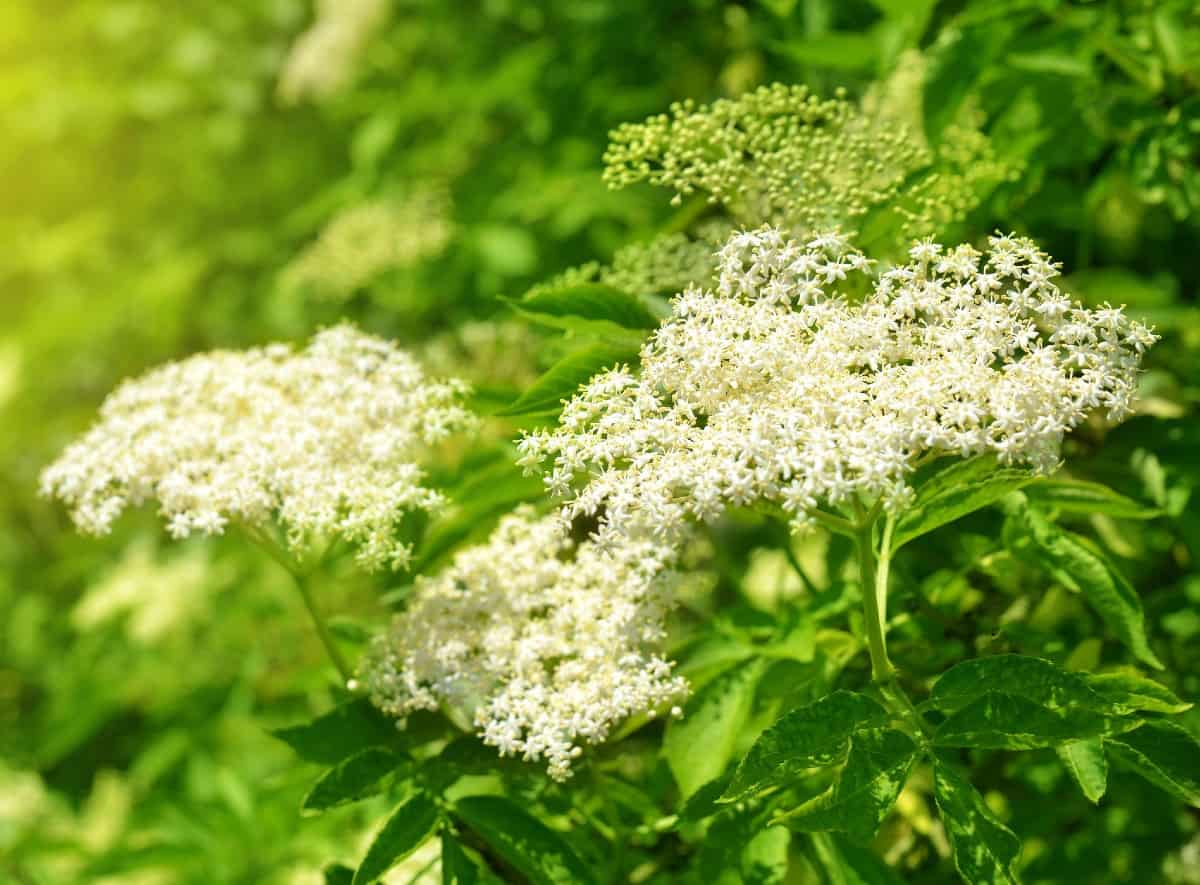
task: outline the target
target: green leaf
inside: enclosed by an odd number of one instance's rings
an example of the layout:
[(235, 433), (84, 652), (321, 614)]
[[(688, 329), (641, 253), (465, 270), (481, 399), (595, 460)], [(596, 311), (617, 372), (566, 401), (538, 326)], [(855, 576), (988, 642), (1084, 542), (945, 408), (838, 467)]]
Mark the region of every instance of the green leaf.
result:
[(956, 867), (968, 885), (1017, 885), (1018, 879), (1013, 867), (1021, 852), (1020, 839), (993, 815), (981, 796), (950, 761), (939, 754), (934, 755), (935, 798), (952, 848)]
[(1001, 692), (1022, 697), (1054, 711), (1078, 707), (1101, 712), (1114, 712), (1111, 703), (1091, 686), (1086, 675), (1066, 670), (1047, 660), (1028, 656), (1005, 654), (972, 659), (957, 664), (939, 677), (931, 688), (929, 703), (938, 709), (953, 712), (991, 692)]
[(1195, 807), (1200, 807), (1200, 744), (1192, 734), (1172, 721), (1155, 720), (1147, 722), (1137, 729), (1120, 736), (1107, 738), (1105, 744), (1115, 755), (1149, 781)]
[(903, 880), (881, 859), (872, 851), (862, 847), (845, 838), (825, 831), (809, 834), (815, 854), (830, 885), (904, 885)]
[(577, 856), (563, 837), (530, 815), (519, 805), (503, 796), (467, 796), (455, 804), (456, 816), (487, 843), (501, 858), (536, 885), (573, 885), (595, 881), (589, 868)]
[(812, 703), (787, 713), (761, 734), (737, 769), (721, 800), (727, 802), (743, 799), (770, 787), (785, 786), (809, 769), (831, 765), (843, 759), (848, 751), (850, 735), (859, 729), (886, 725), (889, 718), (887, 712), (879, 703), (864, 695), (840, 689)]
[(563, 402), (574, 396), (582, 385), (601, 372), (616, 365), (636, 361), (639, 347), (608, 343), (595, 343), (574, 350), (556, 363), (545, 373), (509, 407), (496, 414), (503, 416), (523, 416), (557, 414), (561, 409)]
[(1125, 713), (1140, 711), (1174, 714), (1183, 712), (1191, 708), (1194, 704), (1182, 700), (1166, 687), (1132, 670), (1126, 669), (1088, 676), (1092, 688), (1109, 702), (1115, 711)]
[(1084, 794), (1091, 802), (1098, 803), (1106, 791), (1108, 766), (1102, 742), (1099, 738), (1079, 741), (1072, 741), (1056, 747), (1057, 754)]
[(328, 765), (334, 765), (355, 754), (373, 747), (397, 745), (399, 739), (395, 724), (372, 706), (367, 699), (357, 699), (337, 707), (308, 723), (270, 731), (271, 735), (287, 743), (300, 757), (312, 762)]
[(1023, 750), (1054, 746), (1068, 741), (1085, 739), (1122, 732), (1136, 726), (1139, 720), (1111, 717), (1082, 708), (1070, 708), (1060, 711), (1042, 705), (1018, 695), (989, 691), (950, 716), (936, 729), (933, 742), (939, 746)]
[(689, 797), (706, 784), (722, 774), (734, 754), (738, 739), (750, 715), (757, 683), (765, 668), (764, 661), (751, 660), (728, 670), (708, 684), (688, 701), (682, 718), (670, 720), (666, 728), (663, 746), (667, 761), (684, 798)]
[(758, 832), (743, 849), (741, 856), (741, 880), (744, 885), (776, 885), (785, 881), (789, 868), (788, 855), (791, 834), (785, 827), (768, 827)]
[(1141, 602), (1135, 590), (1108, 559), (1084, 538), (1060, 528), (1051, 522), (1038, 509), (1028, 506), (1018, 506), (1011, 509), (1004, 534), (1014, 552), (1031, 559), (1064, 585), (1080, 594), (1139, 660), (1159, 670), (1164, 667), (1149, 646)]
[(1101, 484), (1082, 480), (1049, 478), (1041, 478), (1025, 487), (1025, 493), (1030, 501), (1046, 509), (1052, 508), (1064, 512), (1088, 514), (1102, 514), (1117, 518), (1140, 520), (1153, 519), (1163, 514), (1160, 509), (1144, 505)]
[(619, 330), (649, 330), (659, 326), (659, 319), (637, 296), (608, 285), (597, 283), (583, 283), (577, 285), (547, 289), (540, 289), (519, 300), (506, 300), (513, 309), (535, 321), (551, 326), (576, 331), (586, 331), (592, 323), (605, 324), (598, 328), (615, 327)]
[(320, 811), (362, 799), (379, 791), (384, 777), (406, 764), (407, 760), (388, 749), (377, 747), (367, 749), (344, 760), (322, 777), (303, 800), (302, 811)]
[(880, 38), (877, 31), (860, 32), (831, 32), (799, 38), (790, 42), (780, 41), (772, 43), (772, 49), (802, 64), (812, 65), (840, 70), (869, 71), (875, 67), (881, 53)]
[(908, 542), (941, 526), (995, 503), (1008, 494), (1032, 482), (1035, 477), (1027, 470), (1000, 467), (993, 456), (980, 456), (965, 460), (953, 460), (917, 487), (914, 501), (899, 519), (892, 537), (892, 550), (896, 550)]
[(441, 856), (442, 878), (443, 885), (476, 885), (479, 879), (479, 872), (477, 867), (456, 839), (448, 831), (443, 831), (441, 837)]
[(850, 739), (851, 747), (844, 767), (835, 783), (824, 793), (779, 816), (790, 828), (803, 831), (834, 830), (847, 832), (851, 837), (864, 841), (872, 838), (903, 788), (918, 754), (918, 747), (908, 735), (894, 728), (858, 730)]
[(437, 807), (430, 798), (423, 793), (417, 793), (397, 808), (375, 837), (353, 879), (353, 885), (365, 885), (376, 880), (390, 868), (411, 854), (424, 843), (437, 827), (439, 816)]
[(930, 141), (937, 144), (944, 129), (956, 118), (963, 103), (999, 53), (1003, 51), (1011, 29), (997, 22), (986, 28), (978, 27), (967, 29), (948, 27), (943, 29), (937, 42), (927, 52), (929, 64), (925, 80), (923, 95), (924, 129)]
[(352, 885), (354, 873), (354, 870), (341, 864), (332, 864), (323, 869), (323, 877), (325, 885)]

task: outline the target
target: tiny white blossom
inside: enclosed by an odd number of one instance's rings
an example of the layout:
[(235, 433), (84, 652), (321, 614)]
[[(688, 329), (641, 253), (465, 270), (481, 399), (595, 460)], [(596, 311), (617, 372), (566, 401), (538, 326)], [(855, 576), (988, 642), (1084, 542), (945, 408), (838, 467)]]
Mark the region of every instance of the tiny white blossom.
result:
[(910, 264), (878, 273), (838, 234), (816, 235), (800, 246), (768, 227), (734, 234), (718, 253), (719, 278), (713, 291), (690, 286), (674, 299), (674, 313), (643, 348), (641, 377), (612, 384), (613, 372), (594, 377), (564, 408), (558, 429), (531, 433), (521, 443), (522, 463), (550, 471), (550, 488), (569, 498), (566, 514), (601, 513), (601, 536), (632, 531), (670, 538), (688, 518), (712, 520), (728, 505), (769, 501), (784, 507), (802, 527), (817, 506), (843, 503), (857, 494), (896, 509), (912, 496), (906, 480), (923, 454), (970, 456), (985, 453), (1044, 472), (1057, 466), (1063, 436), (1097, 409), (1113, 422), (1129, 414), (1142, 354), (1156, 336), (1112, 307), (1090, 310), (1075, 305), (1051, 283), (1058, 270), (1030, 241), (1013, 236), (994, 236), (985, 255), (967, 245), (948, 250), (928, 239), (912, 247)]
[(120, 386), (102, 404), (99, 421), (42, 473), (42, 493), (63, 499), (81, 531), (104, 534), (125, 508), (155, 499), (172, 537), (221, 533), (230, 521), (259, 529), (277, 520), (297, 553), (314, 539), (340, 537), (358, 546), (358, 560), (369, 569), (404, 563), (410, 551), (394, 534), (406, 511), (434, 509), (442, 501), (438, 493), (423, 486), (417, 459), (429, 445), (474, 421), (457, 402), (466, 387), (458, 381), (430, 382), (412, 358), (390, 343), (344, 325), (319, 332), (302, 352), (280, 344), (241, 352), (215, 351), (168, 364)]
[(472, 715), (481, 738), (505, 755), (518, 755), (527, 760), (545, 759), (552, 777), (565, 780), (583, 745), (603, 742), (615, 725), (635, 714), (670, 708), (687, 693), (687, 683), (660, 654), (665, 622), (679, 578), (662, 544), (628, 540), (605, 549), (590, 541), (574, 545), (558, 515), (539, 518), (526, 506), (504, 518), (486, 543), (461, 551), (443, 573), (418, 579), (407, 610), (372, 645), (361, 667), (360, 677), (374, 703), (387, 713), (402, 718), (414, 711), (447, 705)]

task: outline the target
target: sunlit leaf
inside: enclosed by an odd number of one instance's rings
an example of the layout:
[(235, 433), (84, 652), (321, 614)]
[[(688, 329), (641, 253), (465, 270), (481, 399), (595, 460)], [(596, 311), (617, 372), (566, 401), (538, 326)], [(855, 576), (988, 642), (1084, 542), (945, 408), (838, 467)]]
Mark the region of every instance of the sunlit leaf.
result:
[(1017, 885), (1018, 879), (1013, 867), (1021, 852), (1020, 840), (990, 810), (982, 797), (948, 758), (935, 753), (934, 763), (935, 799), (952, 848), (956, 867), (968, 885)]

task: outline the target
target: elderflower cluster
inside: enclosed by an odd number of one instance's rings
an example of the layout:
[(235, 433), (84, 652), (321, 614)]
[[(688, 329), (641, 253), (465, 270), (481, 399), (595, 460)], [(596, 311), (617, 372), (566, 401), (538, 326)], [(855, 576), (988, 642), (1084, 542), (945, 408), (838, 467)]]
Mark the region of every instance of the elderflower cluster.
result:
[(574, 545), (558, 516), (538, 518), (528, 506), (505, 517), (486, 543), (460, 552), (441, 575), (418, 578), (408, 609), (374, 643), (362, 666), (362, 678), (374, 703), (390, 715), (403, 718), (413, 711), (447, 706), (471, 714), (483, 740), (505, 755), (519, 754), (526, 760), (546, 759), (552, 777), (565, 780), (583, 745), (603, 742), (614, 725), (637, 713), (653, 714), (684, 696), (688, 686), (659, 652), (677, 576), (661, 543), (627, 540), (604, 550), (590, 540)]
[(839, 94), (834, 99), (820, 99), (803, 86), (776, 83), (735, 99), (698, 106), (689, 100), (672, 106), (670, 114), (657, 115), (640, 124), (625, 124), (614, 130), (605, 158), (605, 180), (616, 188), (644, 180), (676, 190), (676, 201), (700, 191), (745, 222), (778, 224), (802, 232), (845, 223), (892, 199), (909, 173), (928, 162), (928, 152), (901, 126), (878, 124)]
[(342, 89), (349, 82), (368, 43), (387, 18), (391, 4), (389, 0), (317, 0), (316, 16), (312, 25), (296, 39), (284, 61), (278, 85), (279, 94), (285, 101), (294, 102), (307, 98), (323, 99)]
[(386, 271), (412, 266), (422, 260), (436, 256), (444, 250), (454, 233), (448, 194), (441, 188), (424, 188), (413, 192), (403, 200), (375, 200), (351, 207), (333, 217), (313, 242), (283, 272), (283, 284), (292, 289), (300, 288), (331, 299), (345, 300)]
[(856, 495), (896, 508), (912, 495), (906, 480), (921, 455), (994, 453), (1001, 462), (1048, 472), (1058, 462), (1063, 435), (1098, 409), (1115, 421), (1129, 413), (1142, 354), (1156, 336), (1112, 307), (1090, 310), (1074, 305), (1053, 283), (1057, 268), (1028, 239), (994, 236), (985, 254), (966, 244), (949, 250), (927, 239), (912, 246), (909, 263), (881, 273), (834, 232), (797, 243), (770, 226), (733, 235), (718, 255), (719, 277), (715, 290), (691, 287), (675, 298), (673, 315), (642, 349), (640, 375), (621, 365), (595, 377), (564, 407), (558, 428), (530, 433), (521, 442), (523, 465), (544, 467), (550, 492), (571, 498), (567, 514), (601, 514), (606, 535), (634, 531), (677, 532), (688, 517), (712, 520), (727, 506), (770, 502), (789, 510), (797, 528), (809, 522), (819, 505), (840, 505)]
[(369, 569), (405, 564), (410, 550), (394, 534), (406, 511), (435, 509), (442, 501), (438, 493), (423, 486), (418, 459), (427, 446), (472, 423), (471, 417), (458, 403), (463, 383), (428, 381), (414, 359), (391, 344), (345, 325), (321, 331), (301, 352), (283, 343), (241, 352), (215, 351), (163, 366), (121, 386), (102, 404), (99, 421), (42, 473), (42, 492), (66, 501), (80, 530), (105, 534), (125, 508), (155, 499), (173, 537), (220, 533), (231, 521), (257, 531), (281, 523), (292, 551), (301, 554), (312, 540), (341, 538), (358, 547), (358, 560)]

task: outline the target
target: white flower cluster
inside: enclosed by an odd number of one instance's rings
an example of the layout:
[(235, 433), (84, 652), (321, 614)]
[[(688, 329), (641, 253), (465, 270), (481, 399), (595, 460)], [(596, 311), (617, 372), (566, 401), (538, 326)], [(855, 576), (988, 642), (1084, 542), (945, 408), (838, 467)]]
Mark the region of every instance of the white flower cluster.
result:
[(350, 207), (336, 214), (324, 227), (315, 241), (306, 247), (283, 271), (281, 282), (290, 289), (305, 289), (318, 296), (336, 300), (346, 300), (386, 271), (412, 266), (442, 253), (454, 235), (449, 194), (444, 187), (430, 186), (414, 189), (403, 199), (373, 200)]
[(556, 496), (573, 496), (567, 514), (601, 514), (606, 535), (619, 530), (673, 532), (689, 518), (714, 519), (728, 506), (767, 501), (787, 508), (799, 528), (820, 504), (838, 505), (857, 495), (895, 507), (912, 495), (906, 479), (922, 454), (996, 454), (1000, 461), (1046, 471), (1057, 465), (1063, 435), (1097, 409), (1113, 421), (1128, 414), (1143, 351), (1157, 339), (1111, 306), (1089, 311), (1072, 303), (1053, 283), (1057, 268), (1030, 241), (1010, 236), (992, 237), (985, 255), (966, 244), (948, 251), (928, 240), (913, 246), (909, 263), (880, 274), (838, 234), (819, 235), (804, 243), (789, 240), (777, 229), (766, 227), (733, 235), (718, 255), (719, 281), (715, 291), (691, 287), (674, 300), (674, 314), (643, 348), (640, 376), (621, 366), (596, 376), (563, 408), (559, 428), (531, 433), (522, 440), (522, 464), (547, 468), (546, 484)]
[(312, 25), (297, 38), (284, 61), (278, 87), (279, 94), (285, 101), (294, 102), (306, 98), (322, 99), (338, 91), (349, 82), (368, 43), (387, 18), (391, 4), (388, 0), (318, 0), (315, 19)]
[(682, 698), (688, 685), (658, 652), (677, 579), (661, 543), (629, 541), (604, 550), (589, 541), (573, 545), (558, 516), (539, 518), (526, 506), (505, 517), (487, 542), (460, 552), (445, 572), (418, 579), (408, 609), (396, 619), (390, 631), (377, 638), (362, 664), (362, 678), (375, 704), (392, 716), (403, 717), (418, 709), (437, 709), (441, 704), (472, 714), (483, 740), (505, 755), (519, 754), (527, 760), (546, 759), (552, 777), (566, 779), (582, 745), (602, 742), (615, 724), (637, 713), (652, 714)]
[(261, 529), (276, 519), (287, 531), (288, 544), (299, 553), (313, 540), (340, 537), (358, 546), (358, 559), (367, 568), (404, 565), (410, 550), (394, 534), (406, 511), (433, 509), (442, 501), (438, 493), (423, 486), (417, 459), (427, 446), (472, 423), (472, 418), (457, 402), (465, 387), (458, 381), (430, 382), (412, 358), (391, 344), (345, 325), (321, 331), (302, 352), (282, 343), (242, 352), (216, 351), (164, 366), (119, 387), (102, 405), (99, 421), (42, 474), (42, 492), (66, 501), (80, 530), (105, 534), (124, 509), (155, 498), (173, 536), (221, 532), (230, 521)]

